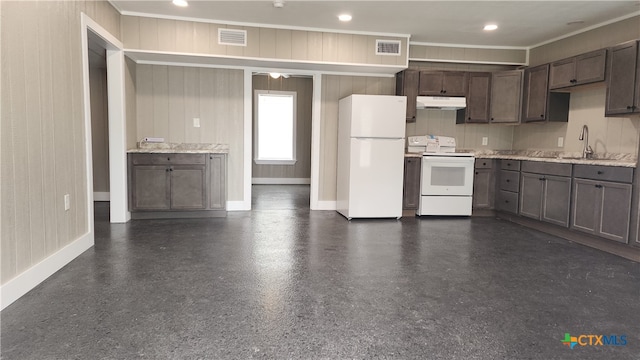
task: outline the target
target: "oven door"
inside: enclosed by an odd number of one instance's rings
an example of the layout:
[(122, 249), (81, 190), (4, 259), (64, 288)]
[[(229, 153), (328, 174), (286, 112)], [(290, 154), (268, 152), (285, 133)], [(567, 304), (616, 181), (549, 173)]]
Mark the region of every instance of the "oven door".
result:
[(473, 183), (474, 157), (461, 157), (431, 156), (425, 155), (422, 159), (421, 190), (421, 195), (452, 196), (471, 196), (473, 192)]

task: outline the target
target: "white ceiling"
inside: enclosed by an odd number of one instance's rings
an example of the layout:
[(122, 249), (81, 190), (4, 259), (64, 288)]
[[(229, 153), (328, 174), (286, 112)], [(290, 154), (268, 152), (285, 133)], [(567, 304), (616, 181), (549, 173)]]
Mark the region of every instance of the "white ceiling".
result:
[[(400, 1), (393, 0), (379, 1), (325, 1), (286, 0), (283, 8), (275, 8), (272, 0), (244, 1), (189, 1), (189, 6), (185, 8), (176, 7), (170, 0), (151, 0), (143, 1), (111, 0), (112, 4), (124, 14), (136, 15), (143, 14), (196, 19), (215, 22), (257, 24), (298, 28), (310, 28), (354, 32), (390, 33), (411, 35), (411, 42), (420, 42), (485, 46), (530, 47), (575, 32), (618, 19), (640, 14), (640, 0), (614, 1)], [(493, 32), (482, 32), (483, 24), (493, 22), (499, 25), (499, 29)], [(354, 19), (348, 23), (342, 23), (336, 18), (339, 13), (350, 13)], [(578, 24), (566, 24), (574, 21), (583, 21)]]

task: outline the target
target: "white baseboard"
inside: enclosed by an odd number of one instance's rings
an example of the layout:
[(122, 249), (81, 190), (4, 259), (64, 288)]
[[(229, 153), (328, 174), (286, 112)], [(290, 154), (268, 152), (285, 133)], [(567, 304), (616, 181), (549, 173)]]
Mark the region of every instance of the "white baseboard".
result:
[(335, 201), (318, 201), (316, 205), (317, 206), (312, 207), (311, 210), (336, 210), (337, 202)]
[(273, 184), (280, 185), (278, 184), (293, 185), (310, 185), (310, 178), (252, 178), (252, 184), (257, 184), (261, 185), (266, 184)]
[(94, 201), (110, 201), (110, 193), (108, 192), (94, 192)]
[(43, 281), (66, 265), (85, 251), (94, 245), (94, 237), (93, 233), (87, 233), (30, 268), (0, 287), (0, 310), (2, 310), (34, 288)]
[(227, 211), (247, 211), (251, 210), (251, 203), (249, 200), (248, 202), (242, 201), (227, 201)]

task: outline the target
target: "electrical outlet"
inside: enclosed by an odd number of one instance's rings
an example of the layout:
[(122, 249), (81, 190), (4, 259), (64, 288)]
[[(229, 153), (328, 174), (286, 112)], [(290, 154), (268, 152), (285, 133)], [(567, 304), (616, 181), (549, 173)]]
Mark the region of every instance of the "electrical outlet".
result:
[(195, 128), (199, 128), (200, 126), (200, 119), (198, 118), (193, 118), (193, 125)]
[(65, 194), (64, 197), (64, 207), (65, 211), (66, 211), (70, 210), (70, 196), (69, 194)]
[(563, 147), (564, 143), (564, 138), (562, 137), (558, 137), (557, 146), (559, 147)]
[(482, 137), (482, 145), (484, 146), (488, 145), (488, 137)]

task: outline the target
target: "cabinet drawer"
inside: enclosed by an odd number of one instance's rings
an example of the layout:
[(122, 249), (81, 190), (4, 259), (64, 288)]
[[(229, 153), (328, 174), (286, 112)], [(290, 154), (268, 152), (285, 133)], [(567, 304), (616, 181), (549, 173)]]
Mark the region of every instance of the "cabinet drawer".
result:
[(518, 204), (518, 193), (508, 191), (500, 190), (498, 194), (498, 198), (496, 202), (496, 209), (517, 214)]
[(500, 189), (517, 193), (519, 190), (519, 181), (520, 179), (519, 172), (515, 171), (503, 170), (500, 173)]
[(475, 167), (476, 169), (487, 168), (492, 168), (492, 166), (493, 160), (489, 159), (476, 159), (475, 162)]
[(626, 183), (632, 183), (633, 177), (633, 169), (624, 167), (616, 167), (592, 165), (582, 165), (578, 164), (574, 166), (574, 178), (581, 178), (597, 180), (621, 182)]
[(134, 165), (158, 165), (181, 164), (205, 164), (206, 160), (206, 154), (199, 154), (168, 153), (164, 154), (130, 154), (132, 163)]
[(523, 161), (521, 167), (521, 171), (526, 172), (549, 175), (564, 176), (571, 177), (572, 169), (572, 164), (556, 163), (543, 162), (531, 161)]
[(501, 160), (500, 165), (501, 169), (506, 170), (510, 170), (519, 171), (520, 169), (520, 161), (518, 160)]

